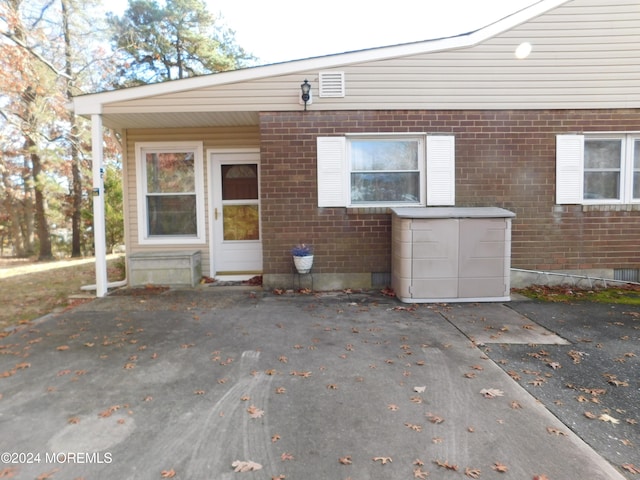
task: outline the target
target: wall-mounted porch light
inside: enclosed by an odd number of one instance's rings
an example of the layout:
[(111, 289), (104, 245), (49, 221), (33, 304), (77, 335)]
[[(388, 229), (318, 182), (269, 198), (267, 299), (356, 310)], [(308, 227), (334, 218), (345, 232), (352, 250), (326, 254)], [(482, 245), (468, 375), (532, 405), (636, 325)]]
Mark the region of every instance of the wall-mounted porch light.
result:
[(307, 104), (310, 103), (311, 95), (311, 85), (309, 84), (307, 79), (305, 79), (303, 83), (301, 85), (301, 92), (302, 90), (301, 99), (303, 103), (304, 101), (304, 109), (306, 112), (307, 108)]

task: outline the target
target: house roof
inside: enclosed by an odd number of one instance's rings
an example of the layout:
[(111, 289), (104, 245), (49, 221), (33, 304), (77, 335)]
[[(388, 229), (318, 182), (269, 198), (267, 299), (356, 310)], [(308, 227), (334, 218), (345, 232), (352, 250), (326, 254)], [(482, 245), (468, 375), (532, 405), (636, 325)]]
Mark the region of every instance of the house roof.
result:
[(185, 127), (228, 125), (249, 125), (258, 123), (258, 112), (266, 109), (260, 102), (238, 102), (218, 109), (178, 107), (163, 110), (163, 107), (152, 107), (154, 99), (204, 90), (222, 89), (276, 77), (284, 77), (299, 73), (341, 68), (351, 65), (376, 62), (404, 57), (465, 49), (481, 43), (573, 0), (542, 0), (480, 29), (456, 36), (329, 55), (231, 71), (167, 82), (79, 96), (74, 98), (72, 107), (76, 114), (87, 116), (101, 113), (105, 125), (115, 128), (149, 128), (166, 126)]

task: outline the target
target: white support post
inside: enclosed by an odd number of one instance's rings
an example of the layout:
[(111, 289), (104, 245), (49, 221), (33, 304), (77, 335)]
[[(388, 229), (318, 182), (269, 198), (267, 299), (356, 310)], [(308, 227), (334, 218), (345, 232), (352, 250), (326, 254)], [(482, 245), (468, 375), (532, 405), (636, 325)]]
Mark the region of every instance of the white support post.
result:
[(105, 208), (103, 174), (104, 176), (103, 159), (104, 152), (103, 147), (103, 137), (102, 116), (95, 113), (92, 117), (92, 161), (93, 183), (93, 220), (95, 259), (96, 281), (96, 297), (104, 297), (107, 293), (107, 270), (106, 247)]

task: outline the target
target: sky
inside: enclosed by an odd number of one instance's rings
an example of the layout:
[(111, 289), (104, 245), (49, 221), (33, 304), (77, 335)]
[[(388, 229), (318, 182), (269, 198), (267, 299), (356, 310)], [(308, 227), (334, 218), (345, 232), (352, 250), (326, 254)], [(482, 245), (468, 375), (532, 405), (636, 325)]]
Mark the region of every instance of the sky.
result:
[[(235, 31), (236, 42), (248, 52), (259, 58), (259, 64), (267, 64), (312, 57), (457, 35), (478, 29), (539, 1), (535, 0), (390, 0), (386, 2), (366, 0), (206, 0), (210, 13), (221, 13), (227, 25)], [(126, 8), (127, 0), (109, 0), (107, 9), (121, 16)]]

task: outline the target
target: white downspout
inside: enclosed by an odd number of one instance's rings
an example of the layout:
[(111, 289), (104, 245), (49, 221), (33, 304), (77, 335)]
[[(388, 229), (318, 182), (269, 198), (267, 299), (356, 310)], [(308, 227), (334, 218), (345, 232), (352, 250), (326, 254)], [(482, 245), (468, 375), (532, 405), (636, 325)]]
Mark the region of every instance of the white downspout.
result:
[(93, 186), (93, 220), (95, 259), (96, 285), (96, 297), (104, 297), (107, 293), (107, 270), (106, 247), (105, 210), (103, 175), (104, 177), (103, 158), (104, 154), (103, 145), (104, 140), (103, 137), (102, 116), (98, 114), (91, 115), (92, 123), (92, 156)]

